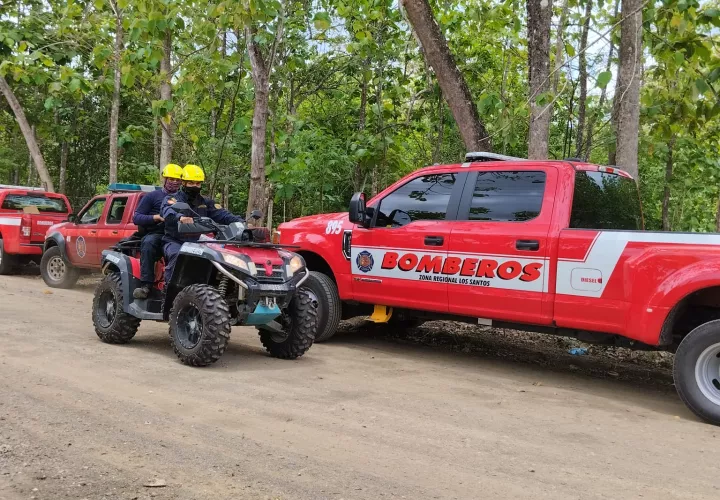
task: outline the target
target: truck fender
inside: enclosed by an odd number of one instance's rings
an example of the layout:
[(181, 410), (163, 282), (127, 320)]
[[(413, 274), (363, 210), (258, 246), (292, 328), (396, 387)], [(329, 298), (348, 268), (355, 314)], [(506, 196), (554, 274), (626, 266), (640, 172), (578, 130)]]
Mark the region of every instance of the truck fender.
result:
[(121, 253), (110, 250), (104, 250), (102, 253), (101, 265), (103, 274), (107, 274), (110, 272), (119, 272), (121, 276), (122, 289), (123, 293), (123, 310), (128, 313), (134, 289), (141, 285), (140, 280), (134, 276), (133, 269), (133, 265), (130, 257)]
[(66, 242), (62, 234), (61, 235), (58, 231), (46, 236), (43, 248), (43, 252), (47, 251), (50, 247), (55, 246), (59, 247), (60, 251), (62, 257), (67, 261), (66, 250)]
[[(302, 249), (291, 249), (295, 252), (302, 256), (310, 270), (318, 271), (327, 275), (336, 282), (340, 298), (344, 300), (351, 300), (352, 290), (352, 276), (350, 270), (350, 264), (342, 252), (341, 248), (337, 248), (337, 255), (328, 256), (328, 248), (333, 248), (332, 243), (323, 237), (321, 241), (312, 243), (306, 240), (301, 243)], [(348, 272), (342, 272), (345, 267)]]
[(646, 337), (643, 341), (654, 345), (668, 343), (672, 332), (664, 331), (668, 329), (663, 327), (668, 319), (672, 320), (671, 314), (682, 301), (694, 293), (704, 289), (720, 286), (720, 259), (715, 259), (700, 261), (680, 269), (668, 276), (656, 289), (646, 302), (633, 305), (630, 316), (629, 331), (646, 331)]

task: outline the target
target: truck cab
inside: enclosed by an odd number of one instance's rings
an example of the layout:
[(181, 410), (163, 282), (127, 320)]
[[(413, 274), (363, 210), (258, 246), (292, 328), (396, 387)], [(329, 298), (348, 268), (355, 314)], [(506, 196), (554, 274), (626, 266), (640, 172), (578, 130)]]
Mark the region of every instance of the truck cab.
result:
[(50, 226), (67, 219), (71, 209), (68, 199), (62, 194), (50, 193), (41, 188), (20, 186), (0, 185), (0, 274), (10, 274), (14, 272), (16, 266), (33, 260), (39, 261), (42, 254), (45, 233)]
[(76, 214), (72, 214), (66, 222), (54, 225), (48, 229), (44, 239), (44, 251), (41, 263), (41, 274), (46, 284), (51, 287), (62, 288), (69, 288), (73, 286), (81, 274), (101, 270), (102, 251), (111, 247), (120, 240), (135, 235), (137, 228), (132, 221), (134, 212), (141, 198), (147, 193), (161, 187), (130, 184), (111, 184), (108, 188), (108, 193), (95, 196)]
[(471, 152), (463, 164), (431, 166), (409, 174), (366, 203), (361, 192), (352, 197), (349, 213), (304, 217), (279, 226), (277, 237), (281, 243), (298, 246), (310, 269), (327, 277), (324, 287), (315, 291), (321, 308), (319, 341), (330, 339), (341, 318), (370, 314), (373, 321), (402, 325), (430, 319), (453, 319), (486, 325), (568, 335), (587, 342), (611, 344), (638, 349), (676, 350), (676, 384), (683, 400), (699, 416), (720, 425), (720, 235), (645, 231), (637, 186), (632, 177), (620, 169), (574, 161), (532, 161)]

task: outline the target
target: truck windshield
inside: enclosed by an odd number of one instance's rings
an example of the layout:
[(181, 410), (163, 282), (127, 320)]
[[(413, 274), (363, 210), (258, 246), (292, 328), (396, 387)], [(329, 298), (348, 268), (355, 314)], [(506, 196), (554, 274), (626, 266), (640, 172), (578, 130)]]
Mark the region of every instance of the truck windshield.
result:
[(639, 196), (634, 180), (619, 175), (595, 171), (576, 171), (575, 186), (570, 224), (570, 228), (622, 230), (642, 230), (643, 226)]
[(22, 210), (26, 207), (37, 207), (39, 212), (50, 213), (66, 213), (68, 210), (65, 201), (61, 198), (53, 198), (38, 194), (26, 195), (12, 194), (8, 194), (5, 198), (0, 208), (8, 210)]

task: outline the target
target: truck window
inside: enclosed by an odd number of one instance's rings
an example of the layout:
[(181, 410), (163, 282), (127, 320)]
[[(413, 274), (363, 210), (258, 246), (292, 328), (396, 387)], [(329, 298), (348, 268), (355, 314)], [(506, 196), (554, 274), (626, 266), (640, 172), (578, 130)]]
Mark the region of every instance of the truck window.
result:
[(84, 211), (79, 220), (79, 224), (94, 224), (98, 222), (103, 212), (105, 206), (106, 200), (105, 198), (101, 198), (93, 201), (91, 205)]
[(119, 224), (122, 222), (126, 206), (128, 201), (128, 197), (117, 197), (112, 200), (111, 204), (106, 220), (106, 224)]
[(589, 229), (630, 230), (642, 230), (642, 219), (639, 195), (634, 180), (619, 175), (601, 172), (585, 171), (577, 171), (575, 178), (575, 184), (570, 224), (570, 228)]
[(25, 207), (37, 207), (38, 211), (42, 213), (67, 213), (68, 209), (65, 201), (61, 198), (53, 198), (40, 194), (25, 195), (15, 194), (8, 194), (0, 207), (2, 209), (22, 211)]
[(404, 184), (388, 195), (380, 203), (375, 226), (382, 227), (400, 227), (418, 220), (445, 220), (451, 195), (456, 179), (456, 174), (435, 174), (418, 177)]
[(478, 175), (468, 216), (468, 220), (485, 221), (522, 222), (536, 218), (540, 213), (542, 206), (546, 180), (545, 172), (539, 171), (480, 171)]

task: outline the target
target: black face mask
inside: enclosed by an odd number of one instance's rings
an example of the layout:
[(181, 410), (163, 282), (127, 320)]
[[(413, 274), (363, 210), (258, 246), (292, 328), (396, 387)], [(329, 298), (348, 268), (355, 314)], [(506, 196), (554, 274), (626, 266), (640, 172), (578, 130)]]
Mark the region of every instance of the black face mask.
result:
[(200, 194), (201, 188), (199, 187), (195, 187), (183, 186), (182, 189), (184, 193), (186, 193), (189, 198), (189, 199), (193, 199), (197, 198)]

